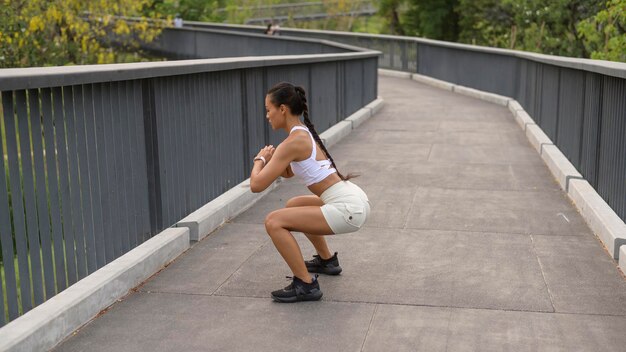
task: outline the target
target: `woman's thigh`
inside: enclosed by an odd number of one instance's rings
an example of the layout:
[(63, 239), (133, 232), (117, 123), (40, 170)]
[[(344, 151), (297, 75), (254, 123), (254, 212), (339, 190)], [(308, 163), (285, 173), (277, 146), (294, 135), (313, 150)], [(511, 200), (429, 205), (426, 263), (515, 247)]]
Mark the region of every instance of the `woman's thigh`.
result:
[(286, 206), (288, 208), (292, 207), (311, 206), (320, 206), (320, 207), (324, 205), (323, 201), (316, 195), (305, 195), (303, 196), (297, 196), (292, 198), (287, 201)]
[(328, 224), (321, 210), (321, 206), (298, 206), (275, 210), (268, 215), (265, 220), (265, 225), (268, 232), (276, 228), (283, 228), (291, 231), (295, 231), (313, 235), (330, 235), (334, 233)]

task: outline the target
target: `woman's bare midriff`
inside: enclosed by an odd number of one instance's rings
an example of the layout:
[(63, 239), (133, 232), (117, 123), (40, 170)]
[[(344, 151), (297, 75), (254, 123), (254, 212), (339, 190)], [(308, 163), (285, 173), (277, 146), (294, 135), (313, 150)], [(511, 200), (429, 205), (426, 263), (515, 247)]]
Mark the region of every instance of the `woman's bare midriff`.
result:
[(308, 188), (311, 192), (319, 197), (320, 197), (323, 192), (330, 187), (335, 184), (341, 181), (341, 178), (335, 173), (333, 173), (320, 182), (308, 186)]

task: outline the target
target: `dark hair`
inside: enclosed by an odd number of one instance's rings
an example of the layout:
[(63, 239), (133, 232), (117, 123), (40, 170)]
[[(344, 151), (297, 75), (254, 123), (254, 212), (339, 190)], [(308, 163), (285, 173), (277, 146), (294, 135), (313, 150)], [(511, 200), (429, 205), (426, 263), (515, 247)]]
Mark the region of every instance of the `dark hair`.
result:
[(337, 172), (338, 175), (343, 181), (360, 176), (359, 175), (350, 173), (346, 176), (344, 176), (340, 173), (331, 156), (322, 142), (309, 118), (308, 112), (308, 108), (305, 91), (302, 87), (286, 82), (280, 82), (269, 89), (267, 93), (272, 103), (277, 106), (283, 104), (287, 106), (293, 115), (303, 115), (305, 124), (313, 136), (318, 145), (319, 145)]

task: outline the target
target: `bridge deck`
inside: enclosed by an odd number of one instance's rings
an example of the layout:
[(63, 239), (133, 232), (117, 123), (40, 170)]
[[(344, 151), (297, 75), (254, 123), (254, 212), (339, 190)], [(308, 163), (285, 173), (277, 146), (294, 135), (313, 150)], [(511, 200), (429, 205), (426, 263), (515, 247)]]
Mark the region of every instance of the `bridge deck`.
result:
[[(265, 233), (263, 222), (266, 213), (283, 206), (290, 197), (309, 193), (304, 187), (291, 179), (239, 217), (199, 243), (142, 286), (58, 347), (58, 351), (321, 351), (405, 351), (598, 350), (624, 350), (626, 346), (626, 280), (555, 181), (506, 108), (401, 79), (380, 77), (378, 93), (386, 99), (384, 109), (330, 150), (342, 172), (362, 172), (362, 177), (353, 180), (367, 192), (373, 204), (372, 218), (360, 232), (328, 239), (332, 250), (338, 251), (344, 272), (339, 277), (319, 277), (324, 294), (323, 301), (288, 305), (272, 303), (268, 292), (288, 284), (284, 276), (291, 274)], [(308, 258), (314, 251), (302, 234), (295, 234)]]

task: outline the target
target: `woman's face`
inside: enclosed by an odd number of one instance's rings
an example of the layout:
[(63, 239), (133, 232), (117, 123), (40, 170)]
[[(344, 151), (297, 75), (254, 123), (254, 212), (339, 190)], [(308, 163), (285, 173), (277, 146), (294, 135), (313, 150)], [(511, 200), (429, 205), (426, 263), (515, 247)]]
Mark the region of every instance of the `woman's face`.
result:
[(274, 105), (270, 99), (268, 94), (265, 99), (266, 118), (267, 118), (271, 126), (274, 130), (281, 127), (282, 124), (284, 124), (284, 116), (281, 112), (280, 107)]

